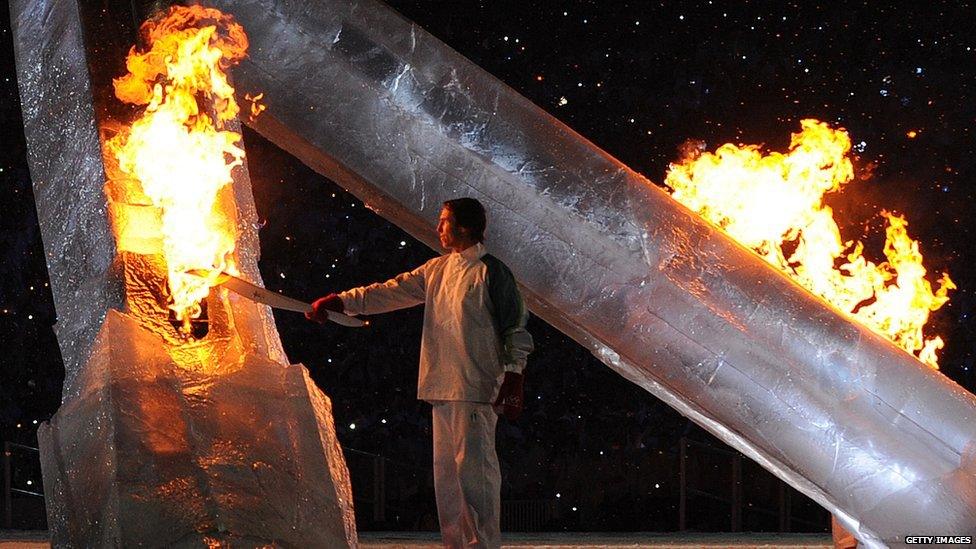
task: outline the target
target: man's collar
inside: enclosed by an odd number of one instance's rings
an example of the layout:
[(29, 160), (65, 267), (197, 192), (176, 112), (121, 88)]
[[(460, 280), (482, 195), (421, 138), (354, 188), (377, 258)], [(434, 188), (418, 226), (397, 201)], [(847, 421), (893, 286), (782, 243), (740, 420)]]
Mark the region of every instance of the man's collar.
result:
[(462, 257), (468, 261), (476, 261), (478, 260), (487, 253), (487, 251), (483, 243), (478, 242), (474, 245), (467, 248), (459, 253)]

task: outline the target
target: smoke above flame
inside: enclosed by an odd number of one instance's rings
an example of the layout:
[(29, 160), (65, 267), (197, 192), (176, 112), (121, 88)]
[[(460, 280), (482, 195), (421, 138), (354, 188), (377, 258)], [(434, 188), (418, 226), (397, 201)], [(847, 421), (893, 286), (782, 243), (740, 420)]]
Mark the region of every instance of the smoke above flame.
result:
[(793, 134), (788, 153), (762, 152), (758, 146), (725, 144), (713, 152), (690, 151), (682, 161), (671, 165), (665, 181), (675, 199), (719, 227), (808, 290), (890, 340), (933, 368), (938, 368), (937, 352), (944, 344), (940, 336), (925, 338), (922, 330), (930, 315), (948, 301), (948, 291), (956, 287), (944, 272), (935, 291), (927, 278), (917, 240), (910, 239), (905, 218), (886, 211), (881, 214), (887, 221), (884, 263), (875, 264), (862, 256), (863, 243), (842, 238), (831, 208), (824, 203), (824, 194), (839, 191), (855, 178), (849, 155), (851, 140), (846, 132), (813, 119), (801, 120), (801, 132)]
[(115, 95), (123, 102), (144, 107), (137, 119), (106, 142), (106, 149), (118, 166), (110, 177), (124, 179), (125, 193), (152, 208), (160, 218), (150, 223), (116, 223), (121, 250), (125, 242), (147, 237), (134, 234), (150, 224), (161, 233), (153, 236), (161, 249), (149, 251), (165, 256), (171, 300), (169, 306), (186, 327), (190, 318), (200, 316), (200, 304), (216, 281), (186, 274), (189, 269), (204, 269), (217, 274), (224, 270), (235, 271), (233, 254), (237, 238), (234, 208), (220, 202), (220, 190), (233, 182), (232, 170), (244, 162), (240, 133), (226, 127), (228, 122), (236, 119), (240, 110), (225, 71), (244, 57), (249, 43), (242, 27), (217, 10), (194, 6), (174, 6), (162, 15), (143, 24), (141, 31), (145, 49), (131, 48), (125, 64), (129, 73), (114, 81)]

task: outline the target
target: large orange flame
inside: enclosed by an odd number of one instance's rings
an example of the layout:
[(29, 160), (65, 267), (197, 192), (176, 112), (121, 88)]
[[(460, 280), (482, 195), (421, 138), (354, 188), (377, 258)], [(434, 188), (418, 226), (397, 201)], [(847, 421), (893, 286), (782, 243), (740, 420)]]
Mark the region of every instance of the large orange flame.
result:
[[(883, 211), (888, 223), (884, 253), (888, 260), (877, 265), (862, 256), (863, 243), (843, 240), (830, 207), (823, 203), (825, 193), (837, 191), (853, 180), (853, 167), (848, 155), (852, 144), (847, 133), (813, 119), (801, 120), (801, 132), (793, 133), (789, 153), (761, 153), (759, 146), (724, 144), (714, 152), (691, 153), (678, 164), (672, 164), (665, 180), (674, 198), (721, 228), (816, 295), (855, 318), (936, 369), (938, 365), (936, 351), (944, 346), (941, 337), (925, 338), (922, 330), (931, 313), (948, 301), (947, 292), (956, 287), (946, 274), (942, 275), (934, 292), (925, 270), (917, 242), (909, 238), (905, 218)], [(784, 248), (795, 247), (788, 258)]]
[[(184, 324), (200, 314), (200, 301), (206, 297), (220, 270), (234, 271), (233, 253), (237, 236), (234, 218), (218, 204), (218, 192), (233, 181), (232, 170), (243, 163), (244, 151), (238, 144), (242, 135), (225, 127), (226, 123), (236, 118), (240, 110), (224, 70), (244, 57), (249, 43), (241, 26), (217, 10), (194, 6), (175, 6), (161, 16), (145, 23), (141, 31), (148, 49), (130, 51), (126, 64), (129, 73), (114, 81), (116, 96), (126, 103), (146, 106), (138, 119), (105, 144), (117, 161), (119, 171), (140, 189), (129, 190), (147, 198), (160, 212), (161, 250), (167, 264), (172, 310)], [(214, 281), (187, 274), (192, 268), (214, 272)], [(130, 222), (131, 229), (146, 231)], [(126, 234), (119, 234), (118, 239), (125, 242)]]

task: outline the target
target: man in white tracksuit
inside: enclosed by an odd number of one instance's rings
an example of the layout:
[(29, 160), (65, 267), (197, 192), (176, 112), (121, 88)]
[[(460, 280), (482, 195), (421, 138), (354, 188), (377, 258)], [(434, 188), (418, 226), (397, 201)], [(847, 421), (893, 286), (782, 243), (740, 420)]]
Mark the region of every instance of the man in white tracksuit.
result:
[(316, 301), (308, 318), (324, 323), (327, 309), (354, 315), (375, 314), (425, 304), (418, 386), (418, 398), (432, 403), (435, 494), (442, 537), (446, 547), (500, 547), (500, 474), (494, 442), (497, 413), (514, 420), (522, 408), (522, 371), (534, 344), (525, 328), (527, 313), (511, 272), (502, 262), (487, 253), (483, 242), (486, 219), (483, 207), (476, 199), (464, 198), (444, 202), (437, 229), (442, 247), (451, 251), (391, 280), (330, 295)]

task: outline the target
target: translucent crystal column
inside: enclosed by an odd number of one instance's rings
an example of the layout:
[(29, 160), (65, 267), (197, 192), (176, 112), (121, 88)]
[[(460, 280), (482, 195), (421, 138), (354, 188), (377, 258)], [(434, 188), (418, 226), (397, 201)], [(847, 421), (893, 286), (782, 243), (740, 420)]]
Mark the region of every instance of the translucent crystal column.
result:
[[(165, 318), (165, 303), (158, 294), (160, 257), (116, 249), (108, 213), (139, 223), (136, 205), (106, 200), (102, 142), (132, 115), (112, 97), (111, 79), (122, 74), (126, 54), (145, 15), (166, 2), (51, 0), (12, 0), (11, 13), (30, 168), (58, 319), (56, 329), (66, 370), (62, 408), (38, 430), (49, 524), (54, 546), (198, 546), (219, 543), (247, 546), (337, 547), (357, 544), (348, 472), (336, 438), (329, 399), (316, 388), (303, 365), (287, 365), (270, 310), (218, 289), (207, 298), (209, 321), (205, 335), (178, 345)], [(234, 184), (220, 198), (233, 209), (239, 236), (235, 255), (242, 276), (260, 284), (256, 214), (246, 167), (236, 170)]]

